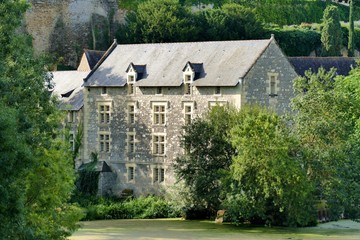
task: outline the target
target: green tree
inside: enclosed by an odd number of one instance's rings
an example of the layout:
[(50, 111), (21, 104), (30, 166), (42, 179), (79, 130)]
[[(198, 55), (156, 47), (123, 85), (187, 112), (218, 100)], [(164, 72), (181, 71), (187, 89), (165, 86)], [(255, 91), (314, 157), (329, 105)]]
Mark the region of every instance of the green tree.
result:
[(353, 14), (354, 6), (354, 0), (350, 0), (349, 20), (349, 32), (348, 49), (348, 55), (349, 57), (353, 57), (354, 55), (354, 36), (355, 32), (354, 25), (354, 12)]
[(230, 140), (233, 146), (236, 150), (236, 154), (233, 158), (227, 193), (227, 199), (225, 203), (228, 215), (233, 222), (237, 222), (250, 221), (254, 223), (265, 223), (271, 225), (304, 226), (315, 223), (316, 217), (316, 213), (312, 196), (313, 186), (306, 178), (306, 169), (302, 169), (302, 163), (298, 157), (300, 148), (295, 138), (291, 135), (285, 122), (278, 116), (274, 113), (256, 106), (251, 106), (241, 109), (236, 118), (238, 123), (231, 129)]
[(191, 124), (184, 126), (185, 131), (182, 137), (182, 145), (185, 150), (185, 154), (176, 159), (174, 165), (175, 172), (180, 180), (184, 181), (196, 205), (208, 209), (212, 214), (216, 211), (220, 205), (222, 185), (221, 179), (228, 172), (234, 150), (230, 143), (227, 140), (227, 132), (232, 125), (233, 119), (231, 110), (227, 108), (216, 106), (209, 113), (206, 118), (198, 118)]
[(339, 56), (341, 55), (340, 50), (341, 52), (342, 40), (342, 34), (339, 15), (338, 9), (336, 6), (330, 5), (324, 10), (324, 11), (321, 34), (322, 50), (322, 55), (325, 56)]
[(63, 239), (71, 233), (81, 215), (77, 208), (66, 204), (73, 188), (75, 175), (72, 166), (71, 156), (68, 145), (63, 143), (59, 130), (60, 124), (63, 116), (57, 109), (57, 102), (51, 98), (49, 93), (45, 86), (46, 80), (46, 58), (34, 56), (30, 37), (19, 33), (17, 29), (20, 25), (24, 14), (28, 6), (26, 0), (7, 0), (0, 3), (0, 61), (0, 100), (1, 106), (0, 115), (1, 120), (8, 128), (0, 130), (2, 138), (0, 152), (2, 162), (7, 165), (5, 173), (9, 175), (1, 175), (0, 182), (1, 193), (0, 198), (0, 224), (3, 228), (1, 232), (2, 239)]
[(176, 0), (151, 0), (139, 4), (137, 10), (130, 13), (126, 18), (126, 25), (123, 25), (118, 32), (119, 39), (124, 42), (141, 43), (167, 42), (184, 41), (192, 39), (194, 28), (190, 20), (188, 11)]
[(328, 72), (321, 68), (317, 73), (307, 72), (305, 77), (300, 78), (295, 81), (294, 87), (297, 94), (293, 101), (293, 108), (297, 113), (295, 119), (295, 133), (298, 137), (303, 149), (302, 155), (304, 166), (307, 170), (308, 178), (314, 183), (316, 188), (315, 195), (318, 200), (326, 200), (332, 215), (331, 217), (335, 219), (339, 218), (340, 214), (345, 212), (353, 206), (359, 207), (350, 202), (359, 196), (357, 191), (352, 192), (350, 189), (357, 185), (359, 178), (358, 174), (359, 164), (359, 159), (357, 131), (358, 121), (360, 114), (358, 109), (359, 99), (358, 95), (359, 91), (358, 76), (360, 70), (354, 70), (350, 76), (346, 78), (335, 78), (337, 70), (333, 69)]

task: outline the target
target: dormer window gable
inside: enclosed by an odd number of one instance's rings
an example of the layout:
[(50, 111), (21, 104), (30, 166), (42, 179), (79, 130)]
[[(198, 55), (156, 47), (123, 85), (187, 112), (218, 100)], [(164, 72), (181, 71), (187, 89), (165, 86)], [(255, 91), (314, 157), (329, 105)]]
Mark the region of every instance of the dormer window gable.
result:
[(187, 62), (187, 63), (183, 69), (184, 82), (188, 82), (190, 83), (194, 81), (200, 77), (200, 75), (203, 71), (203, 63), (195, 63)]
[(126, 71), (127, 75), (127, 82), (130, 83), (134, 83), (134, 82), (139, 80), (143, 78), (146, 70), (146, 65), (136, 65), (131, 62), (128, 67)]

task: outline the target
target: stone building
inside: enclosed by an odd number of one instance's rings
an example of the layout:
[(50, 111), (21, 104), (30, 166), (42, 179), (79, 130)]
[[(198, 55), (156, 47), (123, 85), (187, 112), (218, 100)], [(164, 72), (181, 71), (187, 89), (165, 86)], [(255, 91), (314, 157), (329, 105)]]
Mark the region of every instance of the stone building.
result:
[(273, 37), (264, 40), (206, 42), (118, 45), (115, 41), (84, 81), (83, 98), (83, 147), (79, 164), (89, 162), (92, 153), (97, 153), (99, 160), (107, 163), (116, 177), (112, 185), (112, 193), (118, 195), (124, 190), (133, 190), (135, 195), (159, 193), (173, 184), (175, 180), (172, 169), (172, 161), (183, 152), (180, 146), (180, 138), (183, 126), (195, 118), (204, 114), (214, 105), (231, 105), (240, 109), (245, 104), (261, 104), (282, 113), (289, 109), (289, 103), (293, 93), (292, 88), (293, 79), (297, 77), (295, 70), (281, 50)]

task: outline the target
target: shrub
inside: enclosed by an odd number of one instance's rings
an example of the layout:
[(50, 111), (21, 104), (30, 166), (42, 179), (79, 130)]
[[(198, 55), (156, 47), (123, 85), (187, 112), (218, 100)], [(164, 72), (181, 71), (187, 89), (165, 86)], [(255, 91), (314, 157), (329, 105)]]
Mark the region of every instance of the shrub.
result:
[(308, 26), (303, 27), (291, 26), (293, 27), (276, 28), (268, 29), (268, 34), (273, 33), (279, 45), (284, 52), (288, 56), (308, 56), (312, 51), (316, 51), (321, 45), (321, 39), (320, 41), (321, 36), (319, 32), (309, 28)]
[(99, 200), (98, 204), (87, 205), (89, 206), (83, 206), (86, 210), (86, 217), (82, 220), (89, 220), (112, 219), (142, 219), (159, 218), (163, 218), (180, 217), (180, 212), (176, 208), (176, 206), (172, 203), (167, 201), (160, 197), (152, 196), (142, 197), (131, 199), (122, 200), (106, 199)]

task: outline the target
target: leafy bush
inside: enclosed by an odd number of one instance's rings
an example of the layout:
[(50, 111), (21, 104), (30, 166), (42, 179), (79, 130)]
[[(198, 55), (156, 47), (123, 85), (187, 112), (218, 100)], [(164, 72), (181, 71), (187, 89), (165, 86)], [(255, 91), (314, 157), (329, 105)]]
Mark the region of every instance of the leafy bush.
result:
[(319, 32), (308, 27), (304, 27), (292, 26), (293, 27), (275, 28), (269, 29), (268, 32), (273, 33), (277, 41), (281, 48), (287, 56), (308, 56), (311, 52), (316, 50), (321, 47), (321, 39), (320, 41), (321, 36)]
[(142, 197), (131, 199), (124, 200), (120, 200), (102, 199), (96, 204), (85, 206), (86, 210), (86, 217), (82, 220), (89, 220), (112, 219), (140, 219), (163, 218), (167, 218), (176, 217), (180, 216), (180, 212), (176, 208), (176, 206), (172, 203), (167, 201), (162, 198), (154, 196), (149, 196), (147, 197)]

